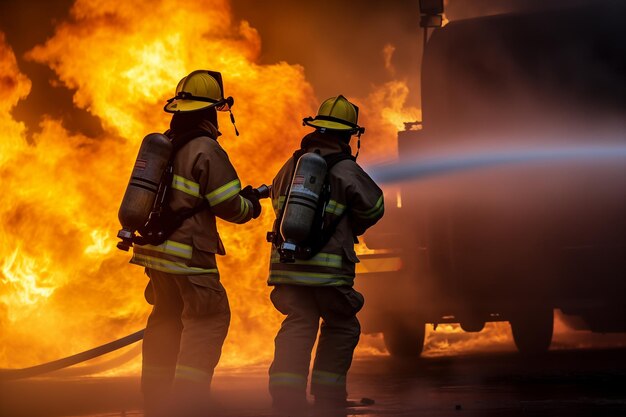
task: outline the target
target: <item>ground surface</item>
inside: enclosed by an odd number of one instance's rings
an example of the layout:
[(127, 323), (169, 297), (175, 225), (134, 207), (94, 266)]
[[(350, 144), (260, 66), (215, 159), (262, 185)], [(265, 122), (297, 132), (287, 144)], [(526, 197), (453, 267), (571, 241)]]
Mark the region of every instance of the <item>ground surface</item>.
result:
[[(460, 417), (477, 416), (626, 416), (626, 348), (595, 350), (561, 350), (549, 352), (545, 357), (532, 359), (524, 358), (513, 352), (432, 358), (404, 361), (383, 357), (362, 358), (355, 361), (349, 380), (350, 393), (353, 398), (367, 397), (376, 399), (376, 405), (349, 410), (348, 415), (373, 416), (456, 416)], [(60, 416), (142, 416), (138, 378), (58, 378), (35, 379), (3, 383), (0, 387), (0, 417), (41, 416), (49, 417)], [(249, 368), (236, 373), (218, 374), (214, 380), (214, 396), (221, 410), (220, 416), (264, 417), (272, 415), (266, 390), (266, 374), (264, 368)]]

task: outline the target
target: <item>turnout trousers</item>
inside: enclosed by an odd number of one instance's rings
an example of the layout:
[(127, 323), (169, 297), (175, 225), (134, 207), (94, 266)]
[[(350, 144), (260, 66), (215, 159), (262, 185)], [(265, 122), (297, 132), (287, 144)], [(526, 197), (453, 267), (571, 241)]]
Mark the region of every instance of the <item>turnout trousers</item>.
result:
[[(311, 393), (317, 401), (326, 399), (342, 401), (347, 398), (346, 377), (352, 361), (353, 353), (360, 336), (360, 326), (356, 314), (362, 307), (364, 301), (362, 295), (349, 286), (333, 287), (317, 287), (282, 284), (276, 285), (271, 294), (271, 299), (275, 307), (286, 316), (275, 339), (275, 352), (274, 359), (269, 371), (270, 377), (269, 388), (275, 404), (301, 402), (306, 402), (306, 390), (312, 349), (320, 331), (311, 379)], [(320, 328), (320, 317), (322, 321)]]
[[(145, 295), (148, 302), (154, 306), (148, 320), (143, 343), (143, 357), (141, 382), (146, 416), (158, 416), (171, 414), (168, 407), (176, 407), (177, 415), (200, 415), (207, 410), (210, 385), (214, 370), (220, 358), (222, 346), (227, 334), (230, 320), (230, 311), (226, 293), (216, 274), (198, 275), (178, 275), (147, 269), (146, 272), (150, 279)], [(180, 408), (180, 403), (189, 408), (188, 412)]]

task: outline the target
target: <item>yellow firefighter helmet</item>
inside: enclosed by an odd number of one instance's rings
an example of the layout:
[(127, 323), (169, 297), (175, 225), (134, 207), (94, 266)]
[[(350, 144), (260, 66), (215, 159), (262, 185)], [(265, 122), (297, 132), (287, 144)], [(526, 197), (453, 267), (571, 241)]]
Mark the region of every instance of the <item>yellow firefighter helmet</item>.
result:
[(348, 100), (342, 95), (337, 96), (329, 98), (322, 103), (315, 118), (308, 117), (302, 120), (304, 124), (318, 129), (324, 129), (344, 131), (351, 131), (353, 134), (358, 133), (362, 134), (365, 129), (357, 125), (358, 119), (359, 108)]
[[(222, 81), (220, 73), (206, 70), (196, 70), (180, 80), (176, 89), (176, 95), (167, 101), (164, 110), (169, 113), (184, 112), (190, 112), (218, 106), (218, 110), (229, 110), (222, 108), (225, 104), (232, 105), (232, 103), (227, 103), (228, 99), (224, 99)], [(228, 98), (232, 101), (232, 98)]]

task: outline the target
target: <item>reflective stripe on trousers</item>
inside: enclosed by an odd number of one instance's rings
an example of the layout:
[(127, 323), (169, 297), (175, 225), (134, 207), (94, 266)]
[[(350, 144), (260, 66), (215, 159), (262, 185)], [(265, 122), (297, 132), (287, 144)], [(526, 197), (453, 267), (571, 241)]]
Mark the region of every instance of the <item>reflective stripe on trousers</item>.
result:
[(312, 385), (317, 385), (315, 384), (337, 387), (345, 387), (346, 383), (346, 375), (339, 374), (330, 372), (317, 370), (313, 370), (312, 375), (312, 379), (311, 381)]
[(307, 381), (307, 375), (285, 372), (278, 372), (274, 373), (270, 373), (270, 380), (269, 382), (270, 386), (283, 386), (292, 387), (300, 389), (306, 389)]
[[(270, 368), (270, 392), (274, 399), (286, 395), (304, 395), (312, 349), (319, 332), (319, 341), (316, 352), (311, 381), (311, 394), (320, 397), (346, 399), (346, 376), (351, 364), (353, 352), (358, 342), (360, 331), (360, 326), (355, 315), (356, 309), (351, 311), (349, 301), (340, 289), (331, 287), (316, 287), (292, 285), (278, 285), (272, 293), (271, 299), (275, 307), (286, 316), (275, 339), (275, 352), (273, 362)], [(320, 330), (320, 317), (323, 321)]]
[(148, 273), (154, 294), (155, 305), (149, 317), (144, 337), (143, 351), (142, 389), (146, 405), (153, 410), (159, 410), (163, 400), (168, 394), (172, 385), (185, 389), (190, 386), (197, 386), (205, 397), (215, 367), (219, 360), (223, 343), (228, 331), (230, 316), (227, 296), (217, 277), (213, 275), (174, 275), (150, 269)]
[(177, 365), (175, 372), (175, 380), (184, 380), (192, 382), (201, 383), (210, 383), (214, 372), (208, 372), (205, 370), (183, 365)]

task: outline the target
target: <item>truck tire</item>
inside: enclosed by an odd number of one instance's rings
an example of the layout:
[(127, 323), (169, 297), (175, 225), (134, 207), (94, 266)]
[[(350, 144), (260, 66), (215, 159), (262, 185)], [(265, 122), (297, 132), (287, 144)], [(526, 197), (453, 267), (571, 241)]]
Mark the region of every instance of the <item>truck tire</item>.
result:
[(387, 349), (392, 357), (408, 358), (413, 357), (418, 358), (423, 351), (425, 335), (425, 324), (419, 322), (410, 324), (392, 320), (388, 328), (383, 331), (385, 345)]
[(486, 322), (478, 319), (472, 319), (474, 320), (461, 321), (460, 324), (461, 328), (466, 332), (479, 332), (483, 330), (485, 326)]
[(526, 311), (517, 315), (510, 320), (514, 342), (519, 352), (525, 355), (538, 355), (546, 352), (550, 346), (553, 334), (554, 315), (552, 308), (547, 307)]

